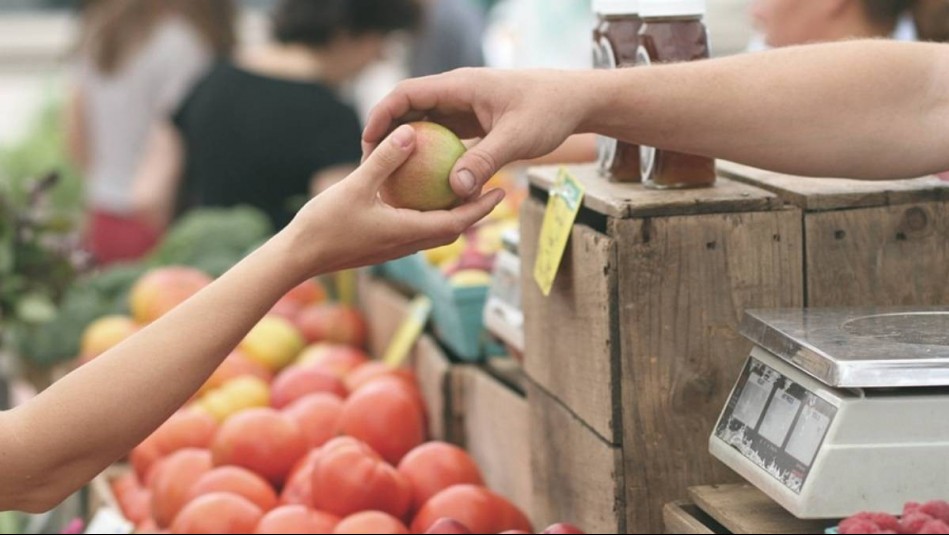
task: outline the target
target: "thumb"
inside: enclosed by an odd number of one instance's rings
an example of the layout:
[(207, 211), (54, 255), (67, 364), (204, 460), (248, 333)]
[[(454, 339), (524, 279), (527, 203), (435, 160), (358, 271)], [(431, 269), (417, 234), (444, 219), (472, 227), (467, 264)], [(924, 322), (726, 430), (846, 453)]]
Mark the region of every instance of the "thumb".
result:
[(375, 193), (385, 180), (403, 164), (413, 152), (416, 144), (416, 135), (414, 129), (409, 125), (402, 125), (390, 134), (386, 139), (379, 143), (365, 159), (359, 169), (361, 178)]
[(520, 158), (519, 144), (505, 135), (503, 130), (495, 129), (476, 145), (467, 151), (458, 161), (451, 176), (451, 185), (455, 193), (461, 197), (467, 199), (477, 195), (480, 191), (483, 185), (505, 165)]

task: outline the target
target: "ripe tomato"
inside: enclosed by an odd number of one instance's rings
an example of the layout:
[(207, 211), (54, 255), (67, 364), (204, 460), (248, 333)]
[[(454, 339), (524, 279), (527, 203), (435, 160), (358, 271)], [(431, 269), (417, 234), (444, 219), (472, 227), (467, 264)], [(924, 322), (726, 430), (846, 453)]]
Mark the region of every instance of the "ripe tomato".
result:
[(376, 511), (364, 511), (366, 512), (357, 513), (342, 520), (336, 527), (334, 534), (347, 535), (377, 534), (406, 535), (410, 533), (402, 522), (388, 514)]
[(140, 484), (134, 472), (128, 472), (110, 481), (110, 486), (123, 515), (133, 523), (138, 524), (151, 518), (151, 492)]
[(471, 485), (456, 485), (439, 493), (427, 501), (416, 516), (412, 524), (412, 531), (416, 533), (425, 533), (434, 523), (443, 518), (451, 518), (466, 526), (474, 533), (498, 533), (510, 530), (520, 530), (532, 533), (533, 529), (528, 519), (518, 508), (503, 498), (482, 487)]
[(191, 489), (190, 501), (199, 496), (216, 492), (227, 492), (243, 497), (258, 506), (264, 511), (269, 511), (278, 505), (277, 495), (269, 483), (258, 475), (246, 469), (234, 466), (222, 466), (214, 469), (202, 476)]
[(165, 456), (185, 448), (197, 448), (204, 449), (209, 448), (217, 431), (218, 425), (216, 419), (203, 411), (191, 409), (185, 409), (177, 412), (155, 431), (152, 437), (161, 454)]
[(263, 516), (261, 509), (245, 498), (233, 494), (220, 492), (203, 495), (197, 498), (186, 505), (174, 521), (170, 532), (176, 534), (247, 534), (253, 532)]
[(302, 459), (297, 463), (291, 471), (280, 497), (281, 504), (290, 505), (303, 505), (309, 507), (313, 507), (312, 484), (312, 474), (320, 454), (322, 450), (317, 449), (313, 449)]
[(298, 315), (296, 321), (297, 327), (309, 343), (324, 342), (347, 345), (364, 348), (367, 328), (361, 313), (353, 308), (344, 305), (334, 304), (323, 304), (305, 307)]
[(399, 379), (389, 378), (381, 378), (365, 386), (350, 397), (345, 403), (341, 419), (341, 433), (362, 440), (377, 452), (389, 463), (397, 464), (405, 454), (422, 443), (425, 438), (425, 416), (417, 400), (406, 386)]
[(368, 446), (348, 437), (332, 440), (326, 445), (317, 460), (312, 476), (313, 503), (316, 509), (344, 517), (358, 512), (372, 510), (384, 512), (402, 519), (408, 511), (411, 500), (411, 489), (405, 478), (394, 468), (386, 463)]
[(314, 510), (302, 505), (285, 505), (271, 511), (265, 515), (256, 528), (256, 534), (331, 534), (341, 519), (333, 515)]
[(432, 497), (448, 487), (460, 484), (484, 485), (480, 470), (472, 458), (461, 448), (442, 442), (429, 442), (414, 449), (405, 456), (397, 468), (409, 481), (413, 490), (413, 511), (417, 511)]
[(158, 527), (165, 528), (170, 526), (179, 512), (188, 500), (191, 488), (203, 475), (213, 469), (210, 451), (191, 448), (186, 448), (175, 453), (163, 460), (158, 466), (150, 484), (150, 489), (152, 493), (152, 510)]
[(267, 367), (260, 363), (247, 358), (243, 353), (238, 350), (234, 350), (218, 367), (204, 384), (198, 392), (198, 396), (202, 396), (207, 393), (220, 387), (234, 379), (245, 376), (251, 376), (256, 377), (269, 384), (273, 379), (273, 374)]
[(347, 392), (342, 382), (334, 373), (316, 365), (295, 365), (287, 368), (278, 375), (271, 386), (271, 406), (280, 409), (308, 395), (318, 393), (329, 393), (341, 398), (346, 397)]
[(349, 393), (351, 394), (357, 391), (362, 387), (381, 377), (388, 377), (393, 376), (405, 381), (406, 385), (417, 389), (417, 382), (413, 373), (409, 370), (402, 368), (393, 368), (382, 362), (378, 361), (371, 361), (361, 365), (348, 374), (345, 379), (345, 383)]
[(281, 486), (298, 460), (306, 454), (306, 440), (296, 424), (290, 417), (270, 408), (259, 408), (245, 411), (232, 417), (222, 425), (213, 443), (212, 450), (214, 462), (216, 466), (234, 465), (246, 468), (265, 478), (277, 487)]
[(364, 352), (357, 348), (345, 345), (333, 344), (323, 342), (309, 346), (301, 353), (296, 362), (302, 365), (317, 365), (325, 370), (333, 372), (337, 376), (343, 378), (359, 367), (370, 361)]
[(297, 424), (307, 440), (308, 446), (316, 448), (320, 447), (338, 434), (343, 405), (343, 401), (335, 395), (323, 393), (319, 393), (306, 396), (294, 402), (285, 408), (283, 412), (292, 418)]
[(140, 482), (147, 486), (154, 472), (153, 468), (162, 459), (163, 455), (155, 441), (153, 435), (147, 438), (130, 452), (129, 458), (134, 471)]

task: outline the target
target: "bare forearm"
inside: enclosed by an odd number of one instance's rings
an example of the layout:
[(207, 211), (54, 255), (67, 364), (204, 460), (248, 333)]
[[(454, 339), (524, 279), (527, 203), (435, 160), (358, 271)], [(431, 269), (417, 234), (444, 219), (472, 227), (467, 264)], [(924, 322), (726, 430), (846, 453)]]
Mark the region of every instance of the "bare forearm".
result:
[(916, 176), (949, 169), (949, 47), (942, 45), (860, 41), (839, 44), (802, 47), (712, 61), (592, 74), (596, 89), (591, 98), (591, 114), (582, 129), (604, 133), (635, 142), (731, 160), (791, 174), (879, 179)]
[[(247, 332), (302, 275), (294, 273), (285, 266), (291, 250), (283, 236), (279, 236), (190, 300), (125, 342), (60, 381), (23, 408), (9, 415), (23, 447), (12, 474), (4, 474), (6, 484), (0, 486), (20, 492), (29, 489), (37, 489), (40, 510), (50, 498), (54, 503), (89, 480), (147, 436), (189, 398)], [(19, 498), (0, 494), (0, 502)]]

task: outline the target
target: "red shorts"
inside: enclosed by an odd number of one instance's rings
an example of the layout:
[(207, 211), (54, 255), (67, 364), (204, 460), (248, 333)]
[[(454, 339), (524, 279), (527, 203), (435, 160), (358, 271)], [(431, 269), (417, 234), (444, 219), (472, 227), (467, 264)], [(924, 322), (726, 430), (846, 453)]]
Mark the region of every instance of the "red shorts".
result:
[(148, 253), (158, 243), (159, 233), (147, 225), (133, 218), (101, 211), (93, 211), (90, 218), (87, 239), (87, 247), (99, 265), (104, 265), (122, 261), (130, 261), (139, 259)]

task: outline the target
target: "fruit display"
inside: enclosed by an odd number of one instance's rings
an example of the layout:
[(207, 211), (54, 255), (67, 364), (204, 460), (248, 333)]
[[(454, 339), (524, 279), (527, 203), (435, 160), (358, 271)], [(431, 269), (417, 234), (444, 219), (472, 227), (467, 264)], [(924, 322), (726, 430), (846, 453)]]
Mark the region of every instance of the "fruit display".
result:
[(938, 500), (921, 504), (913, 502), (905, 504), (902, 516), (898, 518), (892, 515), (881, 513), (860, 513), (844, 520), (838, 525), (838, 534), (949, 534), (949, 502)]
[[(110, 483), (123, 515), (137, 526), (137, 532), (200, 533), (470, 533), (530, 532), (533, 527), (525, 514), (505, 498), (486, 489), (480, 469), (465, 450), (442, 442), (427, 442), (426, 406), (413, 371), (406, 368), (391, 368), (366, 354), (362, 345), (364, 322), (358, 311), (328, 303), (318, 281), (311, 281), (282, 299), (282, 311), (265, 316), (209, 378), (198, 394), (130, 453), (131, 470)], [(202, 285), (192, 271), (170, 268), (162, 272), (146, 274), (137, 285), (158, 284), (195, 291)], [(298, 319), (313, 306), (345, 311), (346, 321), (325, 323), (319, 336), (303, 335)], [(101, 337), (119, 342), (122, 336)]]

